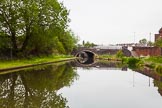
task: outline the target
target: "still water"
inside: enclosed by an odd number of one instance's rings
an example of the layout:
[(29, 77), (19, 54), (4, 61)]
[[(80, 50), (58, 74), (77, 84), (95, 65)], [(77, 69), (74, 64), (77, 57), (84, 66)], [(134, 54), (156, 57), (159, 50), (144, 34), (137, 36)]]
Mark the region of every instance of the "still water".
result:
[[(89, 65), (81, 65), (75, 62), (70, 63), (66, 63), (54, 64), (46, 66), (40, 66), (23, 70), (8, 74), (0, 75), (0, 108), (162, 108), (162, 78), (150, 70), (138, 70), (140, 69), (132, 70), (118, 63), (112, 63), (103, 61), (101, 62), (97, 62), (93, 64)], [(146, 77), (145, 72), (149, 73)]]

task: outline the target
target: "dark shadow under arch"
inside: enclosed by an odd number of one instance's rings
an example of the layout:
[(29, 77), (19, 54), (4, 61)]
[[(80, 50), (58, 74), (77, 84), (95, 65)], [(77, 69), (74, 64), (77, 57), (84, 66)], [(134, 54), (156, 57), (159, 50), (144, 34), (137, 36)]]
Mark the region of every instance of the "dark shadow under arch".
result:
[(96, 54), (93, 52), (88, 50), (84, 50), (79, 52), (74, 56), (79, 57), (78, 62), (82, 63), (83, 64), (90, 64), (94, 62), (94, 59)]

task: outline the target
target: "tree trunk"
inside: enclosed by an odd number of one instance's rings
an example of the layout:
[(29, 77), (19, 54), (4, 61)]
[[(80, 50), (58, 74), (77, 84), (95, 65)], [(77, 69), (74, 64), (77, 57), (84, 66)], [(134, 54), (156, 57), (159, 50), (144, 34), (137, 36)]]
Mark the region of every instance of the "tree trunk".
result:
[(16, 35), (15, 31), (11, 31), (11, 46), (13, 50), (13, 54), (16, 55), (16, 54), (18, 50), (18, 49), (16, 41)]
[(26, 28), (26, 36), (22, 46), (20, 51), (22, 52), (25, 51), (26, 47), (27, 47), (30, 36), (31, 35), (30, 30), (29, 28)]

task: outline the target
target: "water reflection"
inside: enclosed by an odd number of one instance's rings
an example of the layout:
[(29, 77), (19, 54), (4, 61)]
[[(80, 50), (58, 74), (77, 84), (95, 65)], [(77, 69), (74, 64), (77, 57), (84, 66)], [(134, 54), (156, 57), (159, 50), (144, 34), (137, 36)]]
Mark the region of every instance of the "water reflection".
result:
[(154, 80), (154, 83), (157, 88), (158, 86), (158, 91), (162, 97), (162, 82), (160, 81)]
[[(131, 88), (127, 89), (129, 82), (122, 82), (125, 81), (130, 81), (132, 78), (130, 69), (125, 65), (120, 62), (96, 61), (91, 62), (93, 63), (82, 63), (77, 60), (70, 63), (66, 63), (59, 65), (55, 64), (47, 66), (41, 66), (34, 68), (24, 70), (9, 74), (4, 75), (0, 75), (0, 107), (3, 108), (22, 108), (20, 107), (29, 108), (70, 108), (68, 102), (72, 100), (71, 97), (69, 100), (68, 96), (63, 95), (62, 93), (66, 93), (71, 96), (74, 96), (75, 100), (74, 104), (76, 104), (74, 108), (80, 108), (76, 106), (81, 103), (77, 103), (81, 98), (83, 94), (82, 89), (84, 92), (89, 91), (88, 94), (85, 93), (87, 97), (83, 97), (82, 101), (87, 99), (94, 100), (96, 95), (103, 99), (109, 99), (110, 104), (112, 102), (111, 98), (118, 97), (116, 94), (126, 97), (127, 96), (134, 96), (133, 93), (137, 94), (142, 93), (137, 90), (141, 88)], [(157, 87), (156, 92), (158, 91), (162, 97), (162, 77), (158, 74), (151, 70), (147, 68), (141, 68), (139, 69), (133, 69), (134, 73), (138, 73), (138, 78), (141, 75), (144, 80), (141, 81), (137, 79), (134, 81), (140, 83), (147, 80), (146, 76), (150, 77), (152, 82), (148, 82)], [(67, 91), (60, 93), (62, 92), (58, 92), (64, 89), (67, 89)], [(145, 88), (143, 93), (151, 89)], [(106, 102), (101, 105), (107, 105), (106, 100), (102, 100)], [(102, 103), (98, 102), (100, 103), (95, 102), (94, 104), (99, 105)], [(76, 94), (79, 95), (76, 101)], [(85, 104), (89, 101), (87, 101), (80, 104)], [(96, 94), (97, 90), (102, 91), (97, 93)], [(125, 98), (126, 101), (130, 99)], [(90, 107), (83, 107), (86, 108), (92, 108)], [(82, 91), (79, 94), (78, 91)], [(153, 91), (149, 93), (154, 93)], [(79, 74), (80, 76), (78, 80)], [(119, 84), (119, 86), (115, 87)], [(125, 94), (125, 90), (127, 91)], [(106, 96), (104, 95), (109, 94)], [(121, 103), (124, 104), (126, 103)]]
[[(140, 68), (140, 69), (134, 69), (134, 71), (136, 71), (136, 72), (143, 74), (143, 75), (148, 76), (149, 78), (153, 78), (153, 82), (155, 87), (158, 87), (158, 91), (159, 93), (162, 96), (162, 76), (156, 72), (155, 72), (155, 70), (149, 68), (146, 68), (146, 67), (145, 68)], [(149, 82), (150, 83), (150, 82)], [(150, 85), (150, 84), (149, 85)]]
[(57, 94), (57, 91), (61, 88), (65, 86), (70, 86), (78, 76), (76, 72), (69, 63), (60, 66), (52, 65), (43, 67), (39, 67), (32, 69), (28, 70), (20, 71), (19, 72), (0, 76), (0, 104), (1, 108), (18, 108), (22, 107), (27, 108), (51, 108), (49, 107), (56, 108), (68, 108), (67, 104), (66, 106), (67, 101), (65, 97), (61, 97), (63, 96), (61, 94)]
[[(88, 63), (78, 61), (78, 60), (74, 62), (72, 62), (72, 65), (75, 67), (80, 67), (86, 69), (90, 69), (95, 67), (96, 68), (100, 69), (100, 70), (104, 69), (109, 70), (117, 70), (128, 71), (128, 69), (127, 65), (126, 65), (121, 62), (115, 62), (103, 60), (95, 60), (95, 61), (91, 59), (89, 60), (92, 62), (86, 62)], [(141, 67), (143, 68), (137, 68), (131, 69), (135, 72), (137, 72), (149, 77), (149, 78), (149, 82), (150, 80), (151, 77), (153, 80), (154, 86), (157, 87), (158, 87), (158, 91), (161, 96), (162, 96), (162, 76), (153, 70), (149, 68), (145, 67)], [(149, 87), (150, 86), (150, 82), (149, 83)]]
[(95, 60), (89, 59), (91, 60), (88, 60), (92, 62), (83, 63), (78, 60), (77, 60), (73, 62), (72, 61), (72, 65), (75, 67), (80, 67), (85, 68), (89, 67), (87, 68), (95, 67), (101, 69), (117, 70), (119, 70), (127, 71), (127, 69), (128, 69), (126, 65), (121, 63), (121, 62), (116, 61), (112, 61), (100, 60)]
[(74, 67), (77, 67), (77, 71), (80, 76), (79, 80), (73, 83), (75, 84), (69, 88), (63, 88), (58, 92), (63, 93), (63, 96), (70, 100), (67, 104), (72, 108), (161, 108), (161, 104), (162, 100), (161, 95), (161, 86), (162, 88), (161, 76), (157, 75), (155, 71), (152, 70), (147, 68), (131, 69), (126, 66), (120, 62), (99, 61), (95, 61), (95, 63), (89, 64), (83, 64), (79, 62), (76, 61), (72, 63)]

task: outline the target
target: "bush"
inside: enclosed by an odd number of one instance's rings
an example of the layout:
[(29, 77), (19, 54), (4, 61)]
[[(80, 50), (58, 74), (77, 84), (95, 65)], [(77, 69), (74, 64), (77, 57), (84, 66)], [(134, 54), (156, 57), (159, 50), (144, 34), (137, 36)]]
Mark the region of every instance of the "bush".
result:
[(124, 56), (124, 55), (122, 51), (123, 50), (119, 50), (116, 55), (116, 57), (121, 58), (125, 57)]
[(150, 63), (152, 64), (146, 64), (147, 67), (154, 69), (156, 65), (155, 63)]
[(127, 62), (130, 67), (134, 67), (139, 66), (141, 62), (140, 59), (134, 58), (129, 58)]
[(159, 65), (155, 68), (157, 72), (158, 73), (161, 75), (162, 75), (162, 66), (160, 65)]

